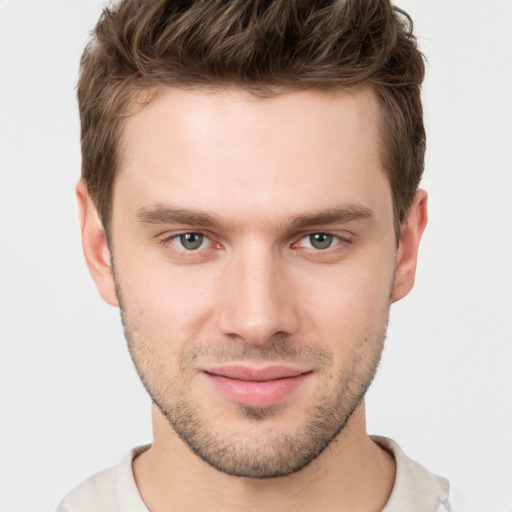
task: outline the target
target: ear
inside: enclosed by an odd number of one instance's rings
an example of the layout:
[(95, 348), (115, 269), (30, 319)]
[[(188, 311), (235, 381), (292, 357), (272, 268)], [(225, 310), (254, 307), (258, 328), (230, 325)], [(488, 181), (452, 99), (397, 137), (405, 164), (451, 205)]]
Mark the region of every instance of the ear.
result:
[(408, 211), (407, 217), (403, 222), (396, 259), (394, 284), (392, 294), (392, 302), (396, 302), (406, 296), (411, 290), (414, 284), (419, 245), (420, 241), (428, 220), (427, 199), (427, 193), (423, 190), (419, 189), (416, 194), (412, 204)]
[(116, 293), (111, 263), (111, 258), (104, 229), (99, 217), (95, 204), (88, 191), (85, 181), (80, 180), (76, 188), (76, 194), (78, 202), (79, 216), (83, 250), (87, 266), (101, 296), (108, 303), (114, 306), (119, 305)]

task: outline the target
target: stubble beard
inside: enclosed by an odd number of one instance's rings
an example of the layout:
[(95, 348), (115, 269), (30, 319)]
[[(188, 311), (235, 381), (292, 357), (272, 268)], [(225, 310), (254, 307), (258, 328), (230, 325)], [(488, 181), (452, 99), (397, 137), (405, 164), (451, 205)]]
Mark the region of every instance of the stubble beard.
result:
[[(197, 405), (190, 401), (178, 377), (171, 378), (162, 359), (154, 350), (155, 346), (133, 321), (128, 313), (119, 286), (117, 288), (122, 320), (130, 354), (140, 378), (153, 402), (157, 406), (180, 439), (199, 457), (213, 468), (229, 475), (259, 479), (281, 477), (300, 471), (315, 459), (342, 433), (353, 413), (361, 403), (376, 373), (384, 344), (389, 314), (389, 306), (379, 327), (361, 336), (346, 366), (331, 379), (334, 383), (314, 400), (306, 409), (304, 419), (295, 432), (269, 432), (264, 421), (279, 415), (279, 406), (259, 407), (239, 406), (238, 411), (242, 420), (261, 425), (261, 435), (256, 438), (239, 434), (228, 435), (222, 431), (216, 431)], [(243, 345), (238, 341), (215, 348), (206, 344), (191, 347), (180, 356), (180, 369), (183, 374), (197, 358), (212, 355), (224, 361), (274, 361), (279, 362), (314, 361), (320, 368), (320, 373), (328, 373), (332, 366), (332, 355), (323, 348), (315, 345), (298, 345), (287, 337), (277, 337), (261, 347)]]

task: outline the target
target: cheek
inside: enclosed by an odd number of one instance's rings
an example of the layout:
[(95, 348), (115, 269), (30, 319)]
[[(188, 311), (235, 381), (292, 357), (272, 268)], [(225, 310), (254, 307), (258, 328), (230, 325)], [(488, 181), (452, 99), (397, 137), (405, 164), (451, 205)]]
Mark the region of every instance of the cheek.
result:
[(212, 313), (211, 309), (214, 302), (214, 287), (215, 277), (198, 266), (193, 269), (189, 267), (179, 268), (153, 261), (144, 264), (144, 258), (135, 254), (125, 259), (116, 271), (117, 280), (122, 292), (124, 306), (131, 320), (151, 337), (171, 341), (175, 345), (199, 334), (207, 319)]
[(329, 269), (329, 276), (318, 276), (303, 289), (297, 293), (306, 298), (301, 306), (302, 315), (305, 320), (303, 324), (304, 330), (310, 328), (321, 333), (326, 340), (331, 340), (335, 345), (337, 350), (348, 350), (362, 339), (377, 331), (381, 331), (385, 327), (391, 301), (390, 297), (393, 280), (393, 269), (392, 260), (384, 264), (380, 264), (360, 262), (356, 265)]
[[(215, 322), (216, 314), (220, 304), (229, 304), (229, 297), (223, 296), (227, 292), (222, 284), (226, 271), (221, 264), (173, 265), (146, 247), (124, 247), (120, 240), (115, 252), (121, 256), (115, 259), (116, 277), (121, 289), (126, 313), (132, 323), (151, 340), (158, 340), (161, 351), (167, 354), (181, 349), (188, 343), (218, 338)], [(299, 337), (322, 343), (334, 344), (337, 350), (348, 350), (358, 340), (382, 326), (387, 320), (393, 276), (394, 257), (391, 251), (388, 257), (383, 257), (382, 246), (377, 250), (360, 251), (357, 255), (335, 265), (310, 264), (289, 266), (280, 273), (280, 295), (297, 314), (300, 327)]]

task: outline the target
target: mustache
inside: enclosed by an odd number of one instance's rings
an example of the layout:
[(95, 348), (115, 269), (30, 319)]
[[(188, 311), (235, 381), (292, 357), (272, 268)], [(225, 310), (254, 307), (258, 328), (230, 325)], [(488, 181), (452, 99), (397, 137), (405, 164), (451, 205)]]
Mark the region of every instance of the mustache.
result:
[[(186, 344), (179, 356), (181, 371), (196, 367), (203, 363), (255, 362), (287, 363), (322, 368), (327, 368), (333, 364), (333, 356), (330, 350), (317, 344), (295, 339), (284, 333), (277, 333), (260, 345), (251, 345), (242, 340), (227, 338), (221, 341), (213, 340), (206, 342), (197, 342), (193, 340)], [(112, 260), (112, 267), (116, 292), (119, 301), (121, 318), (126, 338), (130, 347), (132, 341), (130, 333), (137, 330), (136, 325), (131, 325), (126, 316), (126, 307), (123, 294), (114, 270), (114, 260)]]
[(219, 342), (203, 343), (187, 345), (180, 355), (180, 366), (182, 370), (199, 365), (204, 362), (213, 363), (246, 362), (274, 362), (299, 364), (318, 367), (326, 367), (332, 364), (333, 358), (332, 353), (324, 347), (309, 343), (298, 342), (285, 335), (276, 335), (261, 345), (250, 345), (245, 342), (230, 339)]

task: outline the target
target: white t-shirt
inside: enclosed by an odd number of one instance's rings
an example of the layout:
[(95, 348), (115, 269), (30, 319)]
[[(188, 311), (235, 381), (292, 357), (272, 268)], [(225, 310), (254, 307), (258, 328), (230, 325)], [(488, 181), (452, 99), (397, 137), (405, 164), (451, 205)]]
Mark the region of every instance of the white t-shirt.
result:
[[(142, 499), (136, 485), (132, 469), (132, 461), (139, 454), (148, 449), (150, 445), (132, 449), (119, 465), (103, 471), (92, 476), (74, 489), (65, 497), (58, 507), (56, 512), (149, 512)], [(408, 458), (395, 442), (387, 438), (372, 435), (372, 439), (392, 455), (396, 462), (396, 476), (394, 485), (388, 501), (382, 512), (451, 512), (448, 495), (449, 491), (449, 484), (446, 479), (431, 473), (418, 463)]]

